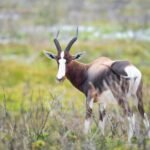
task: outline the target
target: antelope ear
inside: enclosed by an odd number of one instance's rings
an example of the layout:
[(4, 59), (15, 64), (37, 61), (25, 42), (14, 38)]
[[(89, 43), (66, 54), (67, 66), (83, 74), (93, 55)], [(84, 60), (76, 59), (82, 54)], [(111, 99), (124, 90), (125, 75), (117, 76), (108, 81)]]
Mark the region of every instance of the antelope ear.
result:
[(47, 51), (44, 51), (45, 56), (51, 59), (56, 59), (56, 56), (53, 54)]
[(73, 57), (74, 61), (76, 59), (80, 59), (83, 54), (84, 56), (85, 52), (80, 52), (82, 53), (78, 53), (74, 56)]

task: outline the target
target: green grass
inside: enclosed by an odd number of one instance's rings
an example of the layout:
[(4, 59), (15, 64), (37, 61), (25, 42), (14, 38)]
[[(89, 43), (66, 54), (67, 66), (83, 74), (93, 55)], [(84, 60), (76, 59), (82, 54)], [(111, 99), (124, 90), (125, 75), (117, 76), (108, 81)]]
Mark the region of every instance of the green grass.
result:
[(0, 44), (0, 50), (1, 48), (0, 55), (4, 56), (2, 55), (8, 55), (8, 56), (13, 54), (16, 55), (21, 56), (19, 55), (25, 56), (29, 56), (33, 50), (31, 46), (26, 44), (21, 44), (12, 43), (8, 44)]
[[(87, 137), (83, 135), (82, 131), (83, 127), (85, 112), (85, 97), (66, 80), (64, 83), (60, 84), (56, 83), (57, 64), (52, 60), (47, 59), (43, 54), (42, 50), (47, 48), (47, 46), (40, 44), (41, 51), (35, 51), (36, 47), (29, 45), (16, 44), (0, 45), (0, 46), (1, 51), (0, 54), (8, 59), (0, 60), (0, 123), (0, 149), (12, 149), (10, 148), (19, 149), (45, 150), (70, 149), (94, 149), (113, 149), (117, 150), (132, 149), (144, 149), (144, 145), (147, 149), (149, 146), (149, 140), (144, 137), (140, 139), (136, 139), (130, 146), (127, 142), (127, 134), (125, 131), (125, 134), (119, 125), (115, 133), (114, 133), (109, 123), (106, 130), (107, 136), (103, 137), (97, 127), (96, 122), (98, 119), (97, 115), (93, 122), (91, 132)], [(138, 67), (142, 71), (144, 80), (144, 103), (146, 111), (150, 117), (150, 103), (149, 98), (150, 94), (150, 73), (149, 66), (150, 54), (149, 50), (150, 44), (149, 42), (144, 42), (125, 40), (106, 40), (96, 41), (92, 40), (90, 41), (82, 41), (77, 43), (71, 50), (72, 54), (79, 52), (78, 50), (87, 52), (85, 55), (80, 61), (88, 63), (100, 56), (106, 56), (115, 59), (124, 59), (129, 60)], [(37, 57), (31, 62), (25, 61), (36, 53)], [(16, 59), (9, 59), (12, 54), (15, 54)], [(118, 120), (117, 116), (114, 121), (115, 122), (119, 121)], [(113, 110), (109, 112), (113, 116)], [(124, 123), (123, 126), (126, 131), (126, 127)], [(95, 109), (95, 114), (98, 112)]]

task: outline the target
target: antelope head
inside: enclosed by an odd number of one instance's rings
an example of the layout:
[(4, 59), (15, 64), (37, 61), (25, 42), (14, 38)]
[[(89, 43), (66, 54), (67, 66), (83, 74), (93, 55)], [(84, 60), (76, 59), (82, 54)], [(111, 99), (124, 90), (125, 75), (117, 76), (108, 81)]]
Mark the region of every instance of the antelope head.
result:
[(72, 55), (70, 54), (70, 50), (72, 46), (76, 41), (78, 37), (78, 27), (76, 31), (76, 36), (72, 38), (65, 49), (66, 50), (62, 50), (62, 49), (58, 40), (59, 30), (57, 33), (56, 38), (55, 36), (54, 41), (57, 51), (57, 55), (55, 55), (47, 51), (44, 51), (45, 54), (48, 58), (56, 60), (56, 61), (58, 65), (58, 72), (56, 77), (58, 81), (63, 81), (65, 78), (67, 67), (67, 66), (72, 60), (79, 59), (83, 53), (77, 53), (76, 55)]

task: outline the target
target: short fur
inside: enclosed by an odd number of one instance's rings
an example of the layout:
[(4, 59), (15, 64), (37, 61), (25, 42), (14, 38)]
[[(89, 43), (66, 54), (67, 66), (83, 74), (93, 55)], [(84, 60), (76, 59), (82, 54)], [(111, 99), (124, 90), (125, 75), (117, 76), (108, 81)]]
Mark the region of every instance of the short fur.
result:
[[(66, 72), (63, 78), (57, 80), (63, 80), (65, 75), (69, 81), (79, 90), (86, 96), (86, 109), (85, 132), (87, 132), (89, 128), (92, 111), (93, 103), (99, 101), (101, 96), (105, 91), (110, 90), (117, 101), (118, 105), (123, 108), (125, 114), (127, 115), (129, 123), (129, 133), (128, 140), (130, 141), (131, 137), (133, 136), (133, 132), (135, 124), (135, 118), (132, 111), (129, 106), (128, 101), (128, 94), (130, 93), (136, 99), (137, 103), (137, 107), (144, 121), (146, 128), (150, 126), (148, 121), (147, 116), (144, 111), (142, 99), (142, 80), (140, 71), (128, 61), (122, 61), (118, 60), (114, 61), (106, 57), (101, 57), (95, 60), (89, 64), (78, 63), (75, 59), (78, 59), (83, 53), (79, 53), (73, 57), (69, 52), (73, 43), (77, 40), (78, 30), (75, 37), (71, 40), (67, 46), (64, 52), (63, 58), (66, 63), (65, 70)], [(105, 118), (106, 113), (105, 109), (107, 103), (100, 105), (99, 110), (100, 128), (102, 129), (102, 133), (104, 134)], [(56, 60), (59, 66), (59, 61), (62, 50), (57, 38), (55, 38), (54, 41), (58, 52), (56, 56), (48, 52), (45, 52), (46, 56)], [(134, 87), (135, 92), (130, 91)]]

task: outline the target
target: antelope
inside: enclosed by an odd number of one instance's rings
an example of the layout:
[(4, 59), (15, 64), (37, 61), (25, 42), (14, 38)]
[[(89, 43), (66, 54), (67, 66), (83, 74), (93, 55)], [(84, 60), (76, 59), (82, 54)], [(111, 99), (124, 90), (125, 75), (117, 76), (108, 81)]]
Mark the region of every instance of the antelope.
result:
[(135, 116), (129, 105), (129, 97), (133, 97), (136, 102), (136, 106), (143, 120), (146, 129), (148, 130), (150, 126), (148, 119), (143, 107), (142, 94), (142, 75), (140, 71), (132, 64), (128, 61), (120, 60), (112, 60), (106, 57), (102, 57), (95, 59), (92, 63), (86, 64), (75, 61), (83, 55), (83, 53), (78, 53), (75, 55), (70, 55), (70, 50), (72, 46), (76, 41), (78, 37), (78, 29), (77, 27), (76, 36), (72, 38), (65, 49), (63, 51), (58, 40), (59, 30), (57, 33), (56, 38), (55, 36), (54, 41), (57, 51), (57, 56), (47, 51), (44, 51), (45, 55), (49, 58), (56, 60), (58, 67), (57, 80), (61, 82), (66, 78), (70, 81), (72, 85), (84, 94), (86, 98), (86, 112), (84, 126), (84, 132), (87, 134), (89, 130), (91, 122), (92, 112), (94, 102), (98, 102), (99, 106), (99, 126), (104, 136), (104, 131), (106, 119), (106, 109), (107, 101), (101, 101), (102, 95), (108, 91), (110, 91), (116, 100), (117, 104), (122, 108), (124, 113), (127, 117), (129, 125), (128, 130), (128, 141), (130, 141), (134, 134), (135, 130)]

